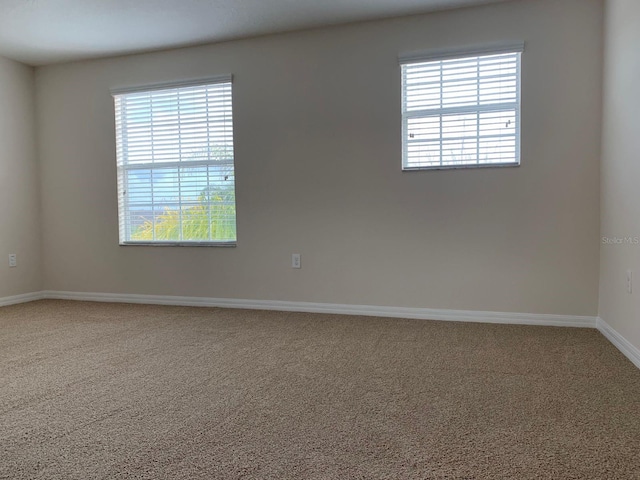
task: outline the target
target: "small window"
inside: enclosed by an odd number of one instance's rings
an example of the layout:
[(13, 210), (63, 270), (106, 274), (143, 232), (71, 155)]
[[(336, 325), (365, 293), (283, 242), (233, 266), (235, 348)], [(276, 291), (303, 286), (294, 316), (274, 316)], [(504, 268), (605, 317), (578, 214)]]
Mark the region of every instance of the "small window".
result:
[(523, 45), (472, 52), (439, 53), (401, 57), (403, 144), (403, 170), (437, 169), (502, 166), (516, 166), (520, 164), (520, 87), (521, 55)]
[(113, 92), (115, 102), (120, 238), (120, 244), (187, 245), (236, 245), (236, 217), (231, 77), (201, 83)]

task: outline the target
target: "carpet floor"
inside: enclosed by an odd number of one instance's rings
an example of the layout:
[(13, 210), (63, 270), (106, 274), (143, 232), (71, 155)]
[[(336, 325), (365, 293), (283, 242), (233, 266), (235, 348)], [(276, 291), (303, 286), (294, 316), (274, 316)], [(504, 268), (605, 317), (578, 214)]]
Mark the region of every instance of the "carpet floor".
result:
[(455, 323), (295, 313), (74, 302), (48, 300), (0, 308), (0, 479), (585, 479), (640, 479), (640, 372), (595, 330), (545, 327)]

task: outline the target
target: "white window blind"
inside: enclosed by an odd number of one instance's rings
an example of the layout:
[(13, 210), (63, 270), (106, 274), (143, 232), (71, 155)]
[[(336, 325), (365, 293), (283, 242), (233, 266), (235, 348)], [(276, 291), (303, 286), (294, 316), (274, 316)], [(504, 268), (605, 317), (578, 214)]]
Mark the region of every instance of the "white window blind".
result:
[(522, 46), (511, 49), (501, 49), (497, 51), (467, 54), (458, 52), (438, 58), (430, 55), (401, 58), (403, 142), (403, 170), (520, 165), (520, 67)]
[(234, 245), (236, 240), (236, 218), (231, 77), (225, 77), (202, 84), (166, 86), (122, 92), (114, 91), (116, 125), (120, 236), (120, 244), (141, 244)]

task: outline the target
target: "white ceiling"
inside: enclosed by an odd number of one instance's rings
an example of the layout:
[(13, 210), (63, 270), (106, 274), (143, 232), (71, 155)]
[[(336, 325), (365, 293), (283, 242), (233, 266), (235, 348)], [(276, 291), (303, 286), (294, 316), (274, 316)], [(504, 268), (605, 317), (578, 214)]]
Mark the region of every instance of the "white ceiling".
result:
[(41, 65), (73, 60), (132, 53), (206, 43), (250, 36), (365, 20), (427, 12), (435, 10), (498, 2), (503, 0), (0, 0), (0, 55), (32, 65)]

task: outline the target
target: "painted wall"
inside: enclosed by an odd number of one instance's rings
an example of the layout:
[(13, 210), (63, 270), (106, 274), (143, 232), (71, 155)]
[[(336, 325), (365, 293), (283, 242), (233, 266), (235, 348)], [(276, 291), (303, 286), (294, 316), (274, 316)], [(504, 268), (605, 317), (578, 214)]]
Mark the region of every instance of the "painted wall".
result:
[[(32, 68), (20, 64), (0, 57), (0, 298), (21, 294), (41, 291), (40, 201), (35, 139), (34, 73)], [(8, 254), (17, 253), (18, 266), (13, 269), (8, 267)]]
[[(640, 110), (640, 94), (638, 90), (640, 75), (640, 28), (640, 3), (636, 0), (608, 0), (606, 4), (605, 48), (605, 71), (601, 202), (602, 237), (600, 279), (600, 316), (610, 325), (636, 347), (640, 348), (640, 139), (638, 116)], [(632, 270), (635, 276), (633, 294), (627, 293), (627, 270)]]
[[(601, 119), (602, 1), (596, 0), (525, 0), (441, 13), (249, 39), (201, 47), (39, 68), (36, 75), (44, 221), (44, 289), (53, 290), (218, 297), (581, 315), (597, 314), (599, 237), (599, 164)], [(119, 247), (118, 242), (114, 117), (110, 88), (195, 78), (233, 73), (237, 184), (238, 248)], [(401, 173), (400, 79), (397, 58), (400, 53), (514, 40), (527, 41), (523, 57), (522, 166), (518, 168)], [(302, 270), (290, 269), (291, 253), (302, 253)]]

